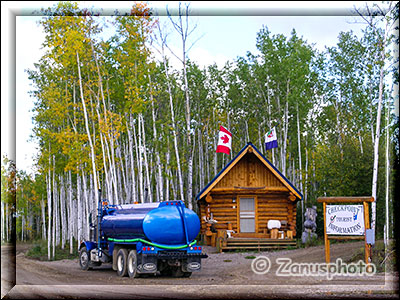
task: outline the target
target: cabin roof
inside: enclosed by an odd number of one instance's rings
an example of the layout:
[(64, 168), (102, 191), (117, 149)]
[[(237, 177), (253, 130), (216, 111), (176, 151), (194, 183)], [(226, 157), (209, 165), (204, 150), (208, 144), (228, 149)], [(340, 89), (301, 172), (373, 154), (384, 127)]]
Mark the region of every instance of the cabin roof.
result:
[(196, 197), (196, 200), (199, 200), (206, 196), (210, 190), (212, 190), (216, 185), (249, 151), (250, 149), (254, 150), (253, 152), (259, 159), (282, 183), (291, 192), (300, 200), (302, 200), (303, 196), (292, 184), (264, 155), (250, 142), (244, 146), (234, 158), (213, 178), (200, 192)]

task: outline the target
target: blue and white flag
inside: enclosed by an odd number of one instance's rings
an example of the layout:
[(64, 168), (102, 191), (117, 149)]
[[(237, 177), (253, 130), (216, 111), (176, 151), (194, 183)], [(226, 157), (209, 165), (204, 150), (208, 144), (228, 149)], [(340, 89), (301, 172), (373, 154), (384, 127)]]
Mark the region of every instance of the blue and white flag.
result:
[(270, 131), (266, 133), (265, 138), (265, 142), (266, 150), (269, 150), (273, 148), (277, 148), (278, 146), (277, 142), (277, 138), (276, 134), (275, 127), (274, 128), (270, 130)]

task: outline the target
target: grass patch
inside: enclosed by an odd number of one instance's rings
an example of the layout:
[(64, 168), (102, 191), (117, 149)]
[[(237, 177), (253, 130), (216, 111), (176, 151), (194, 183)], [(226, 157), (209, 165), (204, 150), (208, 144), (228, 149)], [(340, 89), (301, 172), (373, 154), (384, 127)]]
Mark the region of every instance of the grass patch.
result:
[[(388, 246), (388, 250), (386, 253), (384, 242), (381, 240), (377, 241), (372, 249), (372, 262), (376, 267), (377, 273), (386, 272), (393, 272), (395, 267), (396, 261), (396, 252), (395, 245), (394, 241), (391, 241)], [(360, 247), (346, 263), (356, 263), (361, 260), (364, 261), (365, 259), (365, 251), (364, 247)], [(385, 261), (387, 268), (385, 271)]]
[(241, 253), (252, 252), (247, 249), (234, 249), (234, 252), (237, 253)]
[(232, 260), (228, 259), (226, 259), (222, 261), (226, 262), (232, 262)]
[[(320, 237), (313, 237), (310, 239), (304, 244), (303, 243), (301, 239), (302, 238), (300, 238), (296, 240), (297, 248), (306, 248), (311, 247), (324, 245), (324, 239)], [(333, 242), (332, 240), (331, 243)]]
[(251, 255), (249, 256), (245, 256), (245, 259), (254, 259), (257, 257), (255, 256)]
[[(38, 241), (40, 242), (35, 242), (31, 249), (27, 251), (26, 255), (27, 257), (39, 260), (44, 261), (48, 260), (48, 254), (47, 241)], [(56, 245), (55, 253), (55, 257), (51, 260), (73, 259), (75, 259), (79, 257), (78, 251), (77, 251), (75, 247), (74, 250), (72, 254), (70, 254), (70, 250), (69, 245), (66, 244), (64, 248), (65, 249), (61, 249), (61, 245), (57, 246)], [(51, 248), (51, 256), (52, 254), (53, 248), (52, 250)]]

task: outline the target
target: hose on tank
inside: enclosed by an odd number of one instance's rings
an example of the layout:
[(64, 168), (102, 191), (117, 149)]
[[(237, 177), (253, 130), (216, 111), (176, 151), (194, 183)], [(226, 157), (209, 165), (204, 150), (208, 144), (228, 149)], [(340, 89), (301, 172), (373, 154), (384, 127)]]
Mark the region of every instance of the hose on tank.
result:
[(149, 241), (138, 238), (134, 239), (120, 239), (108, 238), (109, 241), (114, 242), (126, 243), (135, 242), (139, 242), (163, 249), (168, 249), (172, 250), (181, 249), (192, 246), (193, 245), (198, 241), (195, 240), (187, 245), (174, 246), (162, 245), (150, 242)]

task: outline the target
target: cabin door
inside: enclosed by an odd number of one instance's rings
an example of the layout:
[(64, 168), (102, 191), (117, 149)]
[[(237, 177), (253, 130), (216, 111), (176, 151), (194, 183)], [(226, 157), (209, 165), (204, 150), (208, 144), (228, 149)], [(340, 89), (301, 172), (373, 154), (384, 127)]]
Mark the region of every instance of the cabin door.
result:
[(245, 233), (254, 233), (255, 231), (255, 199), (253, 198), (240, 198), (240, 232)]

